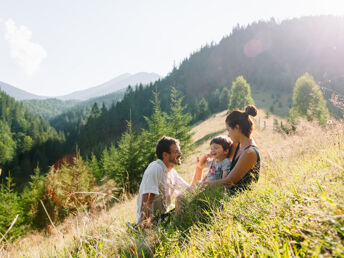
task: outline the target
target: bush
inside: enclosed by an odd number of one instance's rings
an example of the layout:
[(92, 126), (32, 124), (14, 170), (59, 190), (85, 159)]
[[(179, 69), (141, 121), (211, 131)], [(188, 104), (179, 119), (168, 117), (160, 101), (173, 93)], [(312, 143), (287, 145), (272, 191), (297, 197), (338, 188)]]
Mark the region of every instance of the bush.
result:
[(69, 165), (67, 164), (62, 164), (61, 168), (56, 170), (52, 167), (47, 177), (47, 187), (49, 196), (55, 203), (68, 209), (83, 208), (88, 207), (92, 204), (93, 196), (92, 191), (95, 186), (95, 179), (91, 171), (84, 161), (83, 161), (78, 154), (74, 159), (74, 164)]

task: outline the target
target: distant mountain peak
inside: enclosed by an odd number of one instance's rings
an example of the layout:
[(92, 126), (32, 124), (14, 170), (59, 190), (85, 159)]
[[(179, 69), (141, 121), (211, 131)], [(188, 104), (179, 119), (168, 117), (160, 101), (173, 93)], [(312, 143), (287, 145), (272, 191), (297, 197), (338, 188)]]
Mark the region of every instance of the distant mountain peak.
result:
[(36, 95), (20, 89), (15, 87), (11, 85), (0, 81), (0, 90), (4, 92), (16, 100), (20, 100), (37, 99), (44, 99), (48, 97), (40, 96)]
[(155, 81), (161, 78), (161, 76), (155, 73), (139, 72), (134, 74), (126, 73), (121, 74), (110, 80), (104, 83), (94, 87), (88, 89), (76, 91), (70, 94), (56, 97), (48, 97), (36, 95), (20, 89), (6, 83), (0, 81), (0, 90), (17, 100), (43, 99), (52, 98), (56, 98), (62, 100), (88, 100), (88, 99), (102, 96), (113, 93), (117, 91), (125, 88), (130, 85), (134, 86), (141, 83), (145, 85)]
[(78, 100), (85, 100), (109, 94), (125, 88), (129, 86), (129, 85), (134, 86), (141, 83), (145, 85), (155, 81), (161, 78), (161, 76), (155, 73), (139, 72), (134, 74), (126, 73), (120, 75), (104, 83), (94, 87), (84, 90), (77, 91), (70, 94), (58, 97), (56, 98), (63, 100), (77, 99)]

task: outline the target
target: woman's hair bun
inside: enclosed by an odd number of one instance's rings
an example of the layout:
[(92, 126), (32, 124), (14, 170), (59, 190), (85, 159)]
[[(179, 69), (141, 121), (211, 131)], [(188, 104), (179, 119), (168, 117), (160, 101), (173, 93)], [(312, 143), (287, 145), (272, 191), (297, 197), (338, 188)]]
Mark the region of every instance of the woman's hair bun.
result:
[(257, 115), (257, 108), (253, 105), (248, 105), (247, 107), (246, 105), (245, 112), (246, 113), (254, 117)]

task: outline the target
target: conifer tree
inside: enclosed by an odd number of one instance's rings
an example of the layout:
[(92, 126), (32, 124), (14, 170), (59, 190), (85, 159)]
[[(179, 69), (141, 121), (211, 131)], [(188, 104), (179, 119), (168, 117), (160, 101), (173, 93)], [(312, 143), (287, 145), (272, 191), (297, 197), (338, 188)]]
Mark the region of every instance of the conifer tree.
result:
[(98, 184), (99, 184), (104, 175), (103, 170), (99, 167), (99, 163), (94, 153), (92, 153), (91, 156), (90, 161), (89, 159), (87, 163), (93, 174)]
[(197, 118), (197, 120), (202, 120), (206, 118), (207, 118), (210, 113), (208, 103), (204, 97), (202, 98), (201, 99), (198, 104), (198, 113), (199, 111)]
[(179, 92), (172, 86), (171, 93), (171, 112), (168, 118), (168, 126), (171, 132), (169, 136), (173, 137), (179, 140), (181, 149), (184, 154), (184, 156), (191, 152), (193, 147), (192, 142), (191, 126), (190, 125), (192, 118), (191, 114), (185, 112), (187, 106), (182, 106), (183, 97), (181, 97)]
[(130, 120), (127, 125), (127, 129), (122, 135), (118, 143), (117, 151), (114, 157), (115, 169), (113, 176), (115, 181), (121, 186), (124, 192), (135, 193), (138, 189), (145, 167), (144, 156), (143, 158), (141, 147), (141, 141), (137, 135), (133, 131), (132, 127), (132, 123)]
[(319, 86), (318, 86), (313, 77), (310, 74), (306, 73), (297, 79), (299, 80), (296, 81), (293, 93), (293, 98), (292, 107), (289, 114), (290, 120), (293, 125), (298, 117), (305, 117), (308, 121), (312, 121), (314, 119), (318, 120), (319, 124), (323, 125), (326, 124), (329, 114), (326, 104)]
[(102, 153), (101, 160), (101, 166), (102, 174), (110, 177), (114, 177), (115, 172), (116, 168), (116, 165), (114, 161), (116, 154), (117, 150), (114, 145), (111, 145), (109, 149), (105, 148)]
[(208, 98), (209, 109), (210, 109), (212, 113), (214, 113), (220, 110), (220, 104), (219, 100), (220, 98), (220, 94), (221, 94), (219, 89), (218, 88), (211, 92), (209, 97)]
[(238, 109), (243, 110), (247, 104), (254, 104), (254, 102), (251, 96), (251, 91), (250, 86), (246, 81), (243, 76), (240, 76), (236, 78), (236, 80), (232, 84), (231, 94), (228, 107), (229, 112), (234, 111), (232, 110)]
[(24, 220), (23, 215), (23, 210), (20, 204), (20, 198), (17, 192), (14, 191), (14, 187), (13, 178), (8, 176), (5, 183), (0, 184), (0, 240), (4, 236), (7, 231), (18, 214), (18, 217), (13, 227), (7, 234), (5, 239), (9, 239), (11, 236), (15, 237), (23, 234), (21, 226), (22, 226)]
[(11, 160), (14, 157), (16, 148), (16, 143), (12, 138), (12, 134), (10, 129), (6, 123), (3, 123), (0, 119), (0, 166)]
[[(29, 225), (39, 227), (43, 227), (48, 222), (48, 218), (46, 216), (45, 212), (43, 213), (41, 205), (39, 202), (39, 199), (43, 199), (44, 195), (47, 193), (46, 186), (46, 176), (40, 175), (40, 171), (38, 167), (34, 170), (34, 174), (30, 176), (31, 180), (28, 186), (25, 187), (21, 195), (21, 206), (23, 210), (24, 219), (26, 225)], [(43, 217), (38, 216), (41, 214), (44, 214)]]
[(219, 102), (220, 110), (225, 110), (228, 106), (230, 95), (230, 90), (229, 92), (228, 88), (224, 87), (221, 91), (219, 98)]
[(150, 118), (145, 117), (146, 123), (147, 121), (148, 128), (142, 131), (142, 138), (143, 136), (142, 143), (143, 141), (142, 151), (144, 155), (144, 161), (146, 166), (151, 162), (155, 160), (156, 158), (155, 150), (157, 141), (164, 135), (169, 135), (171, 131), (166, 120), (166, 114), (160, 110), (160, 105), (159, 96), (157, 90), (154, 93), (154, 102), (153, 100), (154, 109), (153, 113)]

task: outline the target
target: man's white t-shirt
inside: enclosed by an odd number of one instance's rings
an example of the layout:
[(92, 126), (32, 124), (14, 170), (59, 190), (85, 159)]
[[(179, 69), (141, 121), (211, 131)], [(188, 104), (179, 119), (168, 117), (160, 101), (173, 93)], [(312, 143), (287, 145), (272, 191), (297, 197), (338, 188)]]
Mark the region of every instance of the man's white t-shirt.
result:
[(190, 186), (179, 176), (179, 175), (174, 168), (169, 171), (163, 161), (159, 159), (155, 161), (151, 162), (145, 171), (140, 185), (138, 198), (137, 203), (137, 223), (139, 222), (141, 211), (142, 199), (142, 195), (147, 193), (151, 193), (156, 194), (152, 205), (151, 212), (151, 217), (155, 217), (165, 213), (168, 207), (171, 203), (171, 197), (174, 192), (178, 193)]

